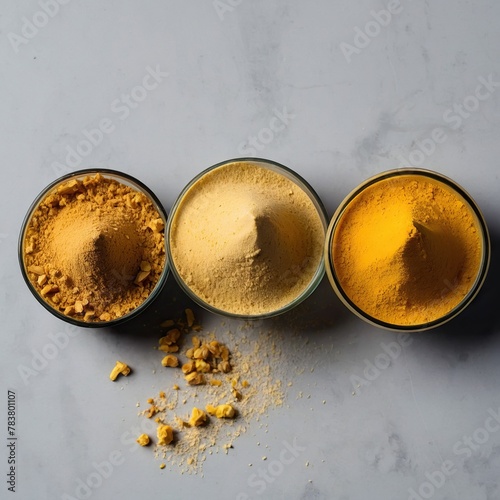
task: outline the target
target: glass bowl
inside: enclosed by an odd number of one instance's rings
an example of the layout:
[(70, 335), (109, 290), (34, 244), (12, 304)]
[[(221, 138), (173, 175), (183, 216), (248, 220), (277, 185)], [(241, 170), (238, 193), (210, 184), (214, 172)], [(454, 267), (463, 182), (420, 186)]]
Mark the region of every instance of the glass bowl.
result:
[[(479, 291), (485, 280), (489, 265), (490, 257), (490, 240), (487, 227), (482, 213), (470, 195), (459, 185), (447, 177), (434, 171), (411, 167), (407, 167), (383, 172), (370, 178), (358, 186), (345, 198), (336, 211), (330, 223), (327, 233), (325, 244), (325, 257), (326, 273), (331, 284), (337, 295), (347, 308), (363, 320), (378, 327), (394, 331), (423, 331), (442, 325), (456, 316), (470, 304)], [(482, 247), (478, 271), (473, 283), (464, 297), (448, 313), (429, 321), (417, 324), (395, 324), (381, 320), (366, 312), (348, 296), (335, 269), (334, 250), (334, 240), (339, 230), (339, 224), (351, 203), (370, 188), (380, 182), (392, 179), (400, 179), (402, 175), (407, 176), (410, 181), (412, 177), (419, 176), (436, 184), (441, 185), (456, 196), (458, 201), (464, 204), (469, 209), (478, 231)]]
[(203, 171), (191, 180), (179, 195), (171, 210), (166, 232), (167, 256), (172, 273), (180, 286), (189, 297), (202, 307), (211, 312), (228, 317), (250, 320), (269, 318), (289, 311), (308, 297), (316, 288), (324, 275), (324, 258), (319, 258), (318, 265), (309, 283), (289, 302), (273, 310), (251, 313), (243, 313), (225, 310), (217, 307), (205, 300), (192, 290), (183, 278), (177, 267), (172, 251), (172, 239), (173, 227), (179, 214), (183, 209), (183, 203), (187, 194), (202, 180), (209, 174), (220, 168), (226, 167), (234, 163), (234, 168), (238, 168), (238, 164), (248, 163), (271, 171), (279, 174), (290, 181), (305, 194), (315, 208), (321, 222), (323, 235), (324, 236), (328, 224), (326, 211), (320, 199), (312, 187), (300, 176), (289, 168), (270, 160), (259, 158), (248, 158), (244, 157), (227, 160), (216, 164)]
[(97, 168), (88, 168), (64, 175), (52, 182), (38, 195), (31, 205), (23, 221), (18, 242), (18, 257), (22, 275), (29, 289), (41, 305), (56, 317), (68, 323), (82, 327), (95, 328), (115, 326), (135, 317), (144, 311), (158, 295), (165, 284), (169, 273), (168, 262), (165, 256), (164, 266), (158, 281), (145, 300), (131, 311), (117, 318), (106, 321), (85, 321), (74, 316), (67, 315), (54, 307), (42, 297), (28, 276), (24, 257), (25, 253), (26, 233), (35, 211), (43, 200), (60, 185), (72, 180), (82, 180), (86, 177), (99, 174), (108, 179), (112, 179), (141, 193), (149, 199), (166, 226), (167, 222), (167, 214), (158, 198), (144, 183), (125, 173), (109, 169)]

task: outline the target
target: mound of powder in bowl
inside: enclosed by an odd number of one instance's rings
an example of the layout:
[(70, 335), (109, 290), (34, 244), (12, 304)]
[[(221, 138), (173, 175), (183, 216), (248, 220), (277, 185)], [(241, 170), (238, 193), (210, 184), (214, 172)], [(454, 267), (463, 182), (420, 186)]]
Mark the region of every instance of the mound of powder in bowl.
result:
[(178, 274), (190, 290), (207, 304), (223, 312), (241, 315), (260, 315), (279, 310), (301, 295), (310, 284), (321, 263), (325, 234), (324, 224), (318, 210), (304, 190), (283, 174), (250, 162), (232, 162), (210, 170), (193, 183), (183, 196), (172, 216), (169, 239), (172, 262)]
[(53, 307), (64, 314), (86, 322), (114, 320), (130, 312), (144, 302), (157, 283), (165, 265), (164, 223), (152, 202), (146, 195), (110, 178), (97, 174), (80, 180), (74, 179), (61, 184), (45, 197), (36, 208), (25, 232), (24, 259), (27, 275), (40, 296)]
[(473, 287), (479, 273), (483, 251), (481, 226), (470, 205), (459, 193), (443, 182), (421, 175), (400, 175), (380, 180), (366, 187), (345, 208), (338, 223), (332, 245), (333, 263), (339, 282), (348, 298), (367, 314), (388, 324), (409, 326), (425, 324), (442, 318), (460, 304)]

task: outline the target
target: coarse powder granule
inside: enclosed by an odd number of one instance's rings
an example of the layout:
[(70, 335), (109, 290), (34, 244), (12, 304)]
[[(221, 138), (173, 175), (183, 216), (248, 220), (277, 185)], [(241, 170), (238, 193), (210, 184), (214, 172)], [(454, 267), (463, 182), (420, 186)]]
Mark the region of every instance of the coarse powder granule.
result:
[(355, 305), (371, 316), (387, 323), (401, 325), (414, 325), (423, 324), (441, 318), (457, 306), (473, 286), (479, 271), (482, 252), (481, 234), (475, 214), (463, 198), (443, 183), (415, 175), (404, 175), (380, 181), (366, 188), (350, 202), (339, 220), (333, 242), (332, 254), (335, 271), (343, 290)]
[(320, 264), (324, 242), (325, 229), (317, 209), (307, 194), (296, 184), (282, 174), (249, 162), (234, 162), (214, 169), (204, 175), (185, 193), (173, 217), (170, 235), (170, 245), (173, 262), (180, 276), (190, 289), (204, 301), (217, 309), (236, 314), (261, 314), (276, 310), (291, 302), (307, 288)]
[(24, 250), (25, 267), (32, 284), (49, 304), (63, 313), (85, 321), (108, 321), (120, 317), (136, 308), (146, 299), (158, 281), (165, 264), (164, 233), (164, 223), (150, 199), (143, 194), (110, 178), (97, 175), (79, 180), (72, 180), (60, 185), (44, 198), (36, 209), (26, 230)]

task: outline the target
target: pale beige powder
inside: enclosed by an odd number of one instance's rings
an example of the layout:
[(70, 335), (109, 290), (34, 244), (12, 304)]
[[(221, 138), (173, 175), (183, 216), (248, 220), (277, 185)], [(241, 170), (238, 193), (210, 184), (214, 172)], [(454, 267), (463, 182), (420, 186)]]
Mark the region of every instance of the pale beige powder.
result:
[(173, 218), (170, 236), (170, 244), (173, 262), (180, 276), (193, 292), (207, 303), (223, 311), (236, 314), (260, 314), (277, 310), (291, 302), (303, 292), (311, 281), (321, 261), (325, 232), (319, 213), (307, 194), (296, 184), (283, 175), (252, 163), (235, 162), (217, 168), (202, 176), (185, 194)]

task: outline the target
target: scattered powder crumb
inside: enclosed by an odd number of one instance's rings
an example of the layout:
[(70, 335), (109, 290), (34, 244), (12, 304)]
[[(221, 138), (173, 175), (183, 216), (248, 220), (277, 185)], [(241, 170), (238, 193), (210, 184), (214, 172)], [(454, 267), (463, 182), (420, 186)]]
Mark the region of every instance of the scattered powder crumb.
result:
[(131, 370), (129, 366), (127, 364), (120, 361), (116, 361), (116, 363), (109, 376), (109, 377), (111, 381), (115, 381), (119, 375), (127, 376), (130, 374)]
[[(160, 439), (153, 439), (155, 457), (165, 462), (170, 469), (189, 474), (202, 473), (203, 465), (208, 455), (230, 452), (236, 439), (273, 409), (283, 405), (285, 395), (282, 384), (286, 385), (282, 359), (283, 354), (277, 344), (275, 331), (262, 331), (261, 327), (255, 328), (250, 322), (240, 323), (233, 330), (227, 325), (219, 331), (204, 331), (196, 321), (192, 310), (186, 309), (181, 319), (162, 322), (164, 332), (159, 341), (159, 366), (165, 353), (172, 352), (179, 360), (178, 367), (165, 367), (158, 371), (163, 378), (165, 388), (152, 397), (147, 398), (149, 407), (140, 413), (141, 418), (154, 418), (159, 425), (160, 435), (168, 434), (164, 444), (159, 444)], [(169, 426), (168, 433), (160, 431)]]
[(148, 435), (146, 434), (141, 434), (136, 440), (139, 445), (145, 447), (143, 446), (148, 446), (150, 443), (150, 439)]
[[(266, 323), (223, 320), (216, 327), (204, 331), (193, 315), (189, 327), (186, 309), (181, 319), (164, 321), (161, 325), (163, 336), (159, 341), (158, 352), (158, 377), (162, 376), (159, 391), (155, 388), (151, 406), (138, 414), (145, 419), (154, 406), (154, 420), (159, 424), (171, 426), (174, 438), (169, 445), (158, 445), (155, 436), (150, 448), (158, 459), (163, 461), (160, 467), (188, 474), (198, 474), (203, 478), (203, 465), (208, 456), (230, 453), (240, 435), (257, 427), (268, 433), (266, 418), (270, 411), (284, 405), (285, 396), (294, 397), (288, 389), (294, 385), (289, 377), (307, 376), (319, 350), (324, 351), (324, 345), (305, 339), (301, 332), (315, 330), (315, 318), (310, 319), (305, 326), (300, 311), (290, 311), (291, 319), (287, 324), (300, 325), (293, 331), (273, 320)], [(214, 407), (229, 404), (237, 411), (234, 419), (221, 419), (208, 415), (207, 422), (202, 426), (190, 426), (189, 422), (194, 407), (205, 411), (208, 404)], [(228, 349), (227, 360), (231, 369), (226, 373), (217, 366), (222, 359), (202, 351), (197, 355), (206, 354), (206, 358), (193, 356), (196, 349), (211, 346), (217, 352), (216, 344)], [(195, 372), (202, 371), (204, 382), (199, 385), (190, 386), (181, 367), (194, 361)], [(161, 360), (172, 348), (179, 359), (178, 367), (161, 367)], [(295, 398), (301, 398), (305, 395), (301, 390)], [(300, 350), (300, 359), (293, 356)], [(145, 400), (153, 394), (145, 394)], [(201, 361), (208, 363), (210, 367), (205, 366)], [(170, 331), (179, 330), (179, 334)]]

